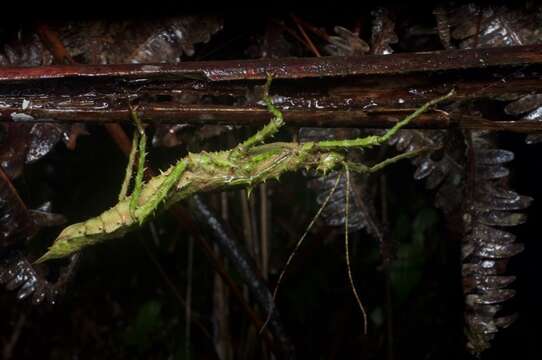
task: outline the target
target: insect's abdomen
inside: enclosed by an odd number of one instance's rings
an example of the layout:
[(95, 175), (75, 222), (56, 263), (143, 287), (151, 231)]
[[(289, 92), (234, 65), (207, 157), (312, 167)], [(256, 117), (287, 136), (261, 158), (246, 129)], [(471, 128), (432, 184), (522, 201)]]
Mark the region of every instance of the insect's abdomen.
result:
[[(275, 151), (266, 150), (273, 154), (268, 157), (263, 157), (256, 151), (255, 155), (248, 155), (246, 160), (247, 168), (226, 165), (225, 160), (229, 153), (225, 152), (199, 155), (193, 153), (186, 169), (172, 191), (164, 199), (164, 203), (159, 207), (163, 209), (195, 193), (221, 189), (225, 190), (239, 186), (252, 186), (257, 183), (272, 178), (277, 178), (284, 172), (297, 170), (306, 159), (310, 151), (310, 147), (302, 151), (302, 146), (287, 144), (275, 144)], [(37, 261), (40, 262), (51, 259), (65, 257), (86, 247), (108, 239), (119, 238), (139, 223), (132, 216), (129, 207), (131, 197), (127, 197), (112, 208), (98, 216), (81, 223), (74, 224), (64, 229), (44, 256)], [(138, 200), (138, 205), (143, 205), (152, 198), (161, 187), (170, 174), (173, 167), (158, 176), (154, 177), (144, 185)], [(134, 211), (137, 218), (138, 209)]]
[(84, 222), (74, 224), (67, 227), (63, 230), (54, 242), (47, 253), (36, 262), (40, 262), (51, 259), (64, 257), (85, 247), (108, 239), (122, 237), (134, 223), (129, 211), (129, 204), (130, 198), (128, 197), (120, 202), (115, 206), (99, 215)]

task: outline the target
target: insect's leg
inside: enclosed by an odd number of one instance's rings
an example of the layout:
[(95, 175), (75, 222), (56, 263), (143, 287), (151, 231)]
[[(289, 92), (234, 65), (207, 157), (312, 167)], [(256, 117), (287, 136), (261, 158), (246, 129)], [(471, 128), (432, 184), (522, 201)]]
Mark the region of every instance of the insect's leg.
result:
[(171, 189), (178, 183), (187, 166), (188, 160), (182, 159), (175, 165), (169, 174), (165, 176), (164, 180), (155, 192), (146, 200), (144, 204), (139, 205), (135, 210), (135, 216), (141, 225), (149, 215), (150, 216), (167, 197)]
[(269, 95), (269, 90), (272, 80), (272, 76), (268, 75), (264, 90), (264, 95), (263, 100), (266, 105), (268, 110), (273, 116), (269, 123), (262, 128), (262, 129), (232, 150), (231, 156), (234, 158), (244, 153), (252, 147), (263, 142), (277, 133), (284, 124), (283, 115), (281, 111), (273, 105), (271, 97)]
[(135, 211), (138, 206), (139, 197), (141, 193), (143, 182), (144, 169), (146, 153), (145, 151), (147, 138), (144, 129), (140, 120), (136, 112), (133, 108), (130, 108), (131, 116), (135, 123), (140, 136), (138, 147), (138, 161), (137, 170), (134, 183), (134, 188), (131, 196), (129, 208), (132, 215), (134, 215)]
[(271, 319), (273, 313), (273, 309), (278, 291), (287, 269), (309, 232), (312, 228), (316, 221), (320, 216), (322, 212), (325, 208), (338, 187), (341, 178), (341, 174), (339, 174), (332, 189), (330, 191), (326, 198), (311, 221), (303, 234), (299, 240), (290, 254), (280, 274), (272, 294), (272, 303), (267, 317), (259, 332), (261, 334)]
[(453, 95), (455, 91), (453, 89), (445, 95), (427, 102), (411, 114), (407, 116), (396, 124), (382, 135), (377, 137), (377, 144), (382, 144), (390, 140), (400, 129), (406, 125), (412, 120), (428, 110), (432, 106), (437, 104), (447, 99)]
[(353, 294), (362, 314), (364, 327), (364, 334), (367, 334), (367, 314), (358, 292), (354, 283), (351, 267), (350, 261), (349, 244), (349, 231), (348, 227), (349, 211), (350, 187), (350, 176), (349, 165), (345, 164), (346, 187), (345, 206), (345, 211), (344, 209), (345, 217), (345, 235), (344, 239), (345, 251), (346, 264), (347, 268), (347, 273), (349, 281)]
[(449, 98), (454, 94), (454, 89), (447, 94), (441, 97), (432, 100), (426, 103), (409, 115), (397, 123), (382, 135), (378, 136), (368, 136), (364, 138), (345, 140), (337, 140), (321, 141), (316, 144), (321, 150), (337, 150), (355, 147), (369, 147), (379, 145), (384, 143), (391, 139), (398, 131), (412, 120), (429, 109), (432, 106)]
[(390, 158), (383, 160), (383, 161), (371, 166), (364, 165), (364, 164), (352, 162), (347, 162), (345, 165), (353, 171), (359, 173), (374, 173), (379, 171), (392, 164), (404, 159), (415, 157), (429, 150), (428, 148), (422, 148), (416, 150), (400, 154)]
[(130, 151), (129, 157), (124, 180), (118, 197), (119, 201), (123, 200), (126, 197), (128, 190), (133, 171), (133, 167), (135, 160), (135, 156), (137, 152), (138, 143), (139, 139), (139, 132), (140, 131), (136, 130), (133, 137), (131, 150)]

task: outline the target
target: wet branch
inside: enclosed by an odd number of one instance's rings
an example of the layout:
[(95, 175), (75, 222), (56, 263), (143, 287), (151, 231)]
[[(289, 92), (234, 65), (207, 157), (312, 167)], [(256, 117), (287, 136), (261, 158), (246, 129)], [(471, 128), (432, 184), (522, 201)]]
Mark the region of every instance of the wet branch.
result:
[[(386, 128), (431, 98), (455, 88), (454, 102), (466, 105), (475, 101), (494, 101), (540, 90), (540, 71), (542, 67), (542, 45), (531, 46), (443, 51), (426, 53), (406, 53), (390, 55), (369, 55), (361, 57), (330, 57), (197, 62), (149, 65), (63, 65), (28, 68), (0, 67), (0, 121), (124, 122), (129, 121), (127, 101), (137, 105), (139, 114), (146, 122), (178, 122), (196, 124), (219, 124), (260, 126), (268, 121), (269, 114), (259, 101), (262, 82), (268, 72), (276, 79), (273, 85), (274, 103), (283, 111), (286, 123), (291, 126), (332, 127), (363, 127)], [(441, 128), (456, 127), (527, 132), (542, 130), (542, 123), (519, 121), (507, 117), (486, 119), (482, 116), (467, 115), (466, 107), (461, 105), (452, 112), (428, 112), (411, 123), (412, 128)]]

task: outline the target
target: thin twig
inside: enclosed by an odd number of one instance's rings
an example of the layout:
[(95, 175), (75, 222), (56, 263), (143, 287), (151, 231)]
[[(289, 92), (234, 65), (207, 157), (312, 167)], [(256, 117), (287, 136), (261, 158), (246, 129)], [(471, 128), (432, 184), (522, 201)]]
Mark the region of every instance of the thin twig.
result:
[(389, 231), (385, 231), (389, 228), (389, 219), (387, 193), (387, 178), (384, 173), (380, 175), (381, 214), (381, 221), (385, 234), (383, 234), (383, 240), (387, 245), (385, 245), (383, 257), (383, 269), (385, 281), (385, 301), (386, 323), (386, 331), (387, 335), (386, 340), (386, 352), (388, 360), (395, 360), (394, 349), (393, 313), (393, 307), (391, 275), (391, 254), (389, 254), (390, 250), (386, 248), (392, 247), (388, 244), (391, 242)]
[[(271, 295), (269, 290), (259, 275), (252, 259), (245, 247), (239, 246), (239, 242), (234, 239), (231, 233), (212, 211), (207, 207), (198, 195), (192, 197), (191, 202), (192, 208), (196, 216), (211, 233), (216, 244), (220, 246), (221, 252), (229, 258), (232, 265), (236, 270), (250, 289), (251, 294), (260, 306), (267, 311), (271, 311)], [(277, 312), (274, 312), (274, 316), (271, 321), (270, 329), (263, 334), (267, 345), (277, 356), (277, 350), (281, 349), (279, 353), (288, 358), (293, 355), (294, 349), (290, 340), (285, 333), (284, 329)], [(269, 334), (271, 329), (275, 342), (270, 341)], [(263, 322), (260, 322), (260, 326), (256, 326), (255, 329), (261, 328)]]
[(267, 195), (267, 185), (268, 184), (264, 183), (259, 185), (260, 203), (260, 239), (261, 243), (260, 247), (261, 253), (261, 271), (263, 276), (267, 281), (269, 270), (269, 248), (270, 244), (269, 242), (270, 220), (270, 201)]
[(189, 237), (187, 247), (187, 278), (186, 295), (185, 318), (185, 358), (188, 359), (190, 358), (190, 341), (191, 336), (190, 325), (190, 321), (192, 317), (192, 292), (193, 270), (193, 263), (194, 241), (193, 237)]
[(324, 40), (325, 42), (329, 42), (329, 36), (325, 30), (314, 26), (308, 22), (298, 16), (292, 15), (292, 17), (296, 19), (296, 23), (297, 22), (305, 28), (307, 29)]
[[(231, 360), (233, 357), (233, 352), (231, 335), (229, 301), (228, 292), (223, 280), (215, 273), (213, 284), (214, 282), (213, 290), (213, 314), (214, 319), (217, 323), (216, 329), (214, 335), (215, 346), (221, 360)], [(221, 192), (220, 196), (221, 218), (227, 223), (229, 219), (229, 201), (227, 192)], [(220, 250), (218, 245), (214, 244), (215, 253), (219, 256), (220, 254)]]
[(283, 29), (285, 31), (293, 37), (301, 44), (304, 46), (308, 46), (304, 39), (299, 36), (296, 31), (292, 30), (291, 28), (287, 26), (282, 22), (278, 20), (274, 19), (271, 19), (272, 22)]
[(245, 242), (247, 248), (250, 254), (254, 257), (254, 253), (253, 251), (254, 247), (252, 246), (253, 234), (254, 231), (252, 227), (252, 223), (250, 214), (249, 199), (248, 201), (247, 190), (243, 190), (245, 189), (239, 191), (241, 207), (242, 217), (242, 225)]
[(22, 311), (19, 315), (18, 319), (14, 327), (10, 338), (4, 346), (3, 353), (3, 360), (9, 360), (13, 357), (13, 352), (22, 332), (28, 316), (27, 311)]
[[(144, 240), (140, 236), (140, 243), (144, 249), (146, 254), (151, 262), (154, 266), (159, 274), (161, 278), (172, 293), (176, 299), (182, 307), (186, 308), (187, 302), (181, 294), (160, 263), (156, 257), (153, 252), (147, 245)], [(190, 321), (194, 323), (208, 339), (212, 341), (212, 336), (202, 322), (195, 316), (191, 316)], [(156, 232), (151, 231), (153, 238), (156, 236)]]
[(313, 52), (316, 57), (321, 57), (320, 53), (312, 41), (306, 33), (302, 26), (298, 20), (294, 15), (291, 15), (291, 17), (296, 24), (297, 27), (300, 32), (308, 45), (310, 50)]
[(56, 62), (60, 64), (75, 64), (75, 62), (67, 50), (62, 43), (57, 33), (49, 28), (49, 26), (44, 23), (38, 23), (36, 26), (36, 31), (42, 42), (49, 51), (53, 56)]
[(248, 200), (249, 207), (250, 211), (250, 219), (252, 231), (252, 237), (251, 241), (253, 257), (259, 269), (261, 269), (261, 256), (259, 236), (259, 230), (257, 218), (257, 210), (256, 203), (254, 195), (251, 195)]

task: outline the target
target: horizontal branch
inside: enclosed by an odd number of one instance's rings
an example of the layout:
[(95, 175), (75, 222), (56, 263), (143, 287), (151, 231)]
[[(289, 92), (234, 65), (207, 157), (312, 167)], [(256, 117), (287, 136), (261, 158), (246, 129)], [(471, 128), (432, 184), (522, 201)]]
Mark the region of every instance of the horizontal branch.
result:
[(542, 45), (531, 46), (366, 56), (362, 57), (338, 57), (192, 62), (178, 64), (82, 65), (66, 65), (28, 68), (0, 68), (0, 121), (129, 122), (128, 102), (138, 106), (139, 114), (145, 122), (177, 122), (195, 124), (219, 124), (260, 126), (268, 121), (269, 115), (260, 101), (262, 81), (269, 72), (275, 77), (271, 91), (274, 104), (283, 112), (286, 123), (290, 126), (387, 128), (408, 113), (430, 99), (455, 89), (453, 111), (425, 113), (409, 126), (419, 128), (441, 128), (456, 127), (527, 132), (542, 130), (542, 123), (518, 121), (514, 118), (504, 118), (492, 121), (468, 113), (466, 104), (475, 101), (491, 101), (541, 91)]
[(13, 67), (5, 67), (0, 70), (0, 81), (28, 80), (79, 77), (137, 78), (162, 78), (166, 77), (200, 79), (213, 81), (250, 80), (265, 80), (268, 73), (279, 79), (315, 78), (360, 75), (384, 75), (486, 67), (499, 66), (512, 66), (530, 64), (540, 64), (542, 60), (542, 44), (525, 46), (479, 49), (450, 50), (420, 53), (402, 53), (391, 55), (368, 55), (361, 57), (342, 57), (296, 58), (252, 60), (240, 60), (189, 62), (177, 64), (127, 64), (105, 65), (57, 65), (31, 68)]

